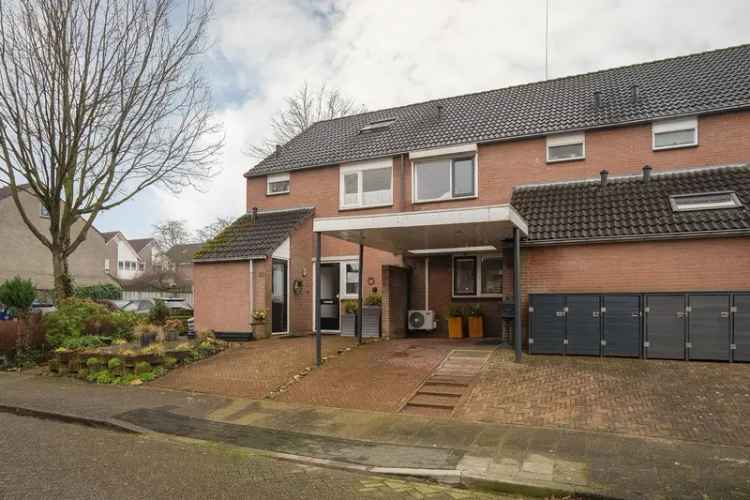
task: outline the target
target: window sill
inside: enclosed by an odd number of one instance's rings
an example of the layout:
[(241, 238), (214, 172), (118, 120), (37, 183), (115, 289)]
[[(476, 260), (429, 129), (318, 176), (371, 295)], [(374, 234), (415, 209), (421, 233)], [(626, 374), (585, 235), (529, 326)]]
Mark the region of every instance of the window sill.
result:
[(470, 200), (478, 198), (478, 195), (470, 195), (472, 196), (457, 197), (443, 198), (424, 200), (416, 200), (411, 203), (416, 204), (421, 204), (434, 203), (449, 202)]
[(492, 294), (470, 295), (458, 295), (452, 294), (452, 299), (474, 299), (472, 300), (481, 299), (502, 299), (504, 295), (500, 294)]
[(266, 196), (274, 196), (290, 194), (290, 191), (286, 191), (284, 192), (276, 192), (272, 193), (268, 192), (267, 191)]
[(374, 205), (360, 206), (351, 206), (347, 207), (343, 206), (339, 206), (339, 211), (351, 211), (364, 210), (378, 208), (393, 207), (393, 201), (388, 203)]
[(698, 147), (699, 143), (693, 143), (695, 144), (676, 145), (672, 146), (656, 147), (652, 147), (652, 150), (655, 152), (661, 151), (678, 149), (693, 148)]
[(560, 159), (551, 160), (549, 159), (545, 160), (547, 164), (554, 164), (570, 162), (584, 161), (587, 158), (584, 156), (582, 157)]

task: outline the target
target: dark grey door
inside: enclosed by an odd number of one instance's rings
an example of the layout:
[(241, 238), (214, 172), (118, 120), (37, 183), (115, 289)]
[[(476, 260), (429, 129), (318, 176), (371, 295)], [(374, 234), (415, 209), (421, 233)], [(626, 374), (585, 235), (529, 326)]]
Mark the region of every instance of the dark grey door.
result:
[(603, 315), (603, 327), (602, 338), (604, 342), (602, 349), (604, 356), (639, 357), (641, 353), (641, 297), (637, 295), (605, 295), (602, 300), (605, 311)]
[(736, 361), (750, 361), (750, 294), (734, 294), (734, 306), (736, 309), (734, 316), (734, 332), (733, 343), (736, 347), (732, 358)]
[(566, 300), (566, 331), (567, 339), (566, 354), (579, 355), (600, 355), (601, 341), (600, 306), (600, 295), (567, 295)]
[(730, 309), (731, 305), (729, 294), (689, 294), (688, 299), (688, 304), (690, 308), (688, 315), (689, 358), (699, 360), (729, 360), (731, 337)]
[(287, 323), (288, 315), (288, 289), (287, 285), (288, 269), (288, 265), (287, 261), (274, 259), (272, 262), (272, 333), (282, 333), (287, 332), (288, 327)]
[(649, 344), (645, 354), (648, 358), (671, 359), (685, 359), (685, 331), (686, 327), (685, 304), (685, 295), (650, 294), (645, 296), (646, 304), (646, 339)]
[(530, 352), (537, 354), (563, 354), (564, 350), (565, 322), (565, 297), (561, 295), (533, 295), (530, 300), (533, 309), (531, 338), (533, 342), (529, 345)]
[(340, 263), (321, 263), (320, 269), (321, 275), (321, 290), (320, 303), (321, 329), (328, 331), (340, 331), (340, 304), (339, 300), (340, 288)]

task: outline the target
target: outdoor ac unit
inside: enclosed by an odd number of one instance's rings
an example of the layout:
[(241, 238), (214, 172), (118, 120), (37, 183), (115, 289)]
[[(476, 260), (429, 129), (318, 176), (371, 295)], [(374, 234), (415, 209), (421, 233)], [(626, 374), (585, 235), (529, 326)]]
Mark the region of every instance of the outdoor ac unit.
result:
[(434, 311), (428, 310), (412, 310), (408, 312), (408, 324), (410, 330), (434, 330), (436, 326)]

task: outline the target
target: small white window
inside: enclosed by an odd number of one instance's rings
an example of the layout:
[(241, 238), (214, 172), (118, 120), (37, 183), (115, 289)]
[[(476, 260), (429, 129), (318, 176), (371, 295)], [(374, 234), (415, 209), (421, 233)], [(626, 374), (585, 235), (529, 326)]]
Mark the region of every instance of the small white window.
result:
[(502, 278), (503, 272), (502, 255), (463, 255), (453, 257), (452, 275), (453, 291), (453, 297), (498, 297), (502, 295)]
[(670, 201), (673, 211), (688, 211), (717, 209), (740, 208), (742, 204), (737, 196), (735, 192), (717, 192), (715, 193), (702, 193), (696, 194), (674, 195), (670, 197)]
[(469, 157), (431, 159), (415, 162), (414, 169), (415, 174), (414, 187), (414, 198), (416, 202), (437, 201), (475, 197), (477, 193), (477, 174), (475, 160), (475, 156)]
[(359, 264), (355, 262), (356, 263), (345, 263), (345, 295), (358, 295), (359, 289)]
[(108, 273), (110, 272), (110, 259), (106, 258), (105, 261), (105, 272)]
[(551, 136), (546, 137), (546, 149), (547, 163), (585, 159), (585, 133), (577, 133), (575, 134), (570, 134)]
[(50, 218), (50, 216), (49, 212), (45, 206), (44, 205), (40, 205), (40, 217), (43, 218)]
[(652, 123), (652, 146), (654, 150), (672, 149), (677, 148), (695, 146), (698, 144), (698, 121), (696, 117), (658, 122)]
[(371, 162), (354, 164), (340, 168), (340, 209), (386, 206), (392, 205), (392, 160), (386, 159)]
[(267, 176), (267, 195), (273, 195), (286, 194), (290, 192), (290, 177), (288, 173), (282, 174)]

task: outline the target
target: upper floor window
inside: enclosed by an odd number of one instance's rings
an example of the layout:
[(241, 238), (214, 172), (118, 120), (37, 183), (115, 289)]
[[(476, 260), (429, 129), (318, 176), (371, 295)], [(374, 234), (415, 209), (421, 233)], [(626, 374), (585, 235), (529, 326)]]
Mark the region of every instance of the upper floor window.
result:
[(340, 168), (340, 209), (384, 206), (391, 205), (393, 197), (392, 190), (392, 159), (385, 159), (371, 162), (354, 164)]
[(570, 134), (550, 136), (546, 137), (546, 152), (547, 162), (558, 162), (585, 159), (585, 133)]
[(45, 206), (44, 205), (40, 205), (40, 217), (43, 218), (50, 218), (50, 216), (49, 212)]
[(454, 297), (493, 297), (502, 295), (502, 278), (503, 272), (502, 257), (498, 255), (473, 255), (471, 256), (457, 256), (453, 257), (452, 276)]
[(475, 156), (466, 157), (429, 159), (416, 161), (414, 165), (415, 178), (414, 185), (414, 198), (415, 202), (437, 201), (475, 197), (477, 193), (477, 174), (475, 162)]
[(698, 121), (696, 117), (656, 122), (652, 124), (652, 146), (654, 150), (670, 149), (683, 147), (696, 146), (698, 143)]
[(124, 268), (124, 261), (119, 261), (118, 264), (118, 268), (121, 270), (125, 269)]
[(686, 211), (737, 208), (742, 206), (740, 201), (735, 192), (716, 192), (714, 193), (705, 193), (677, 195), (670, 196), (670, 201), (673, 211)]
[(290, 192), (290, 175), (287, 173), (281, 174), (267, 176), (267, 195), (271, 195), (286, 194)]

